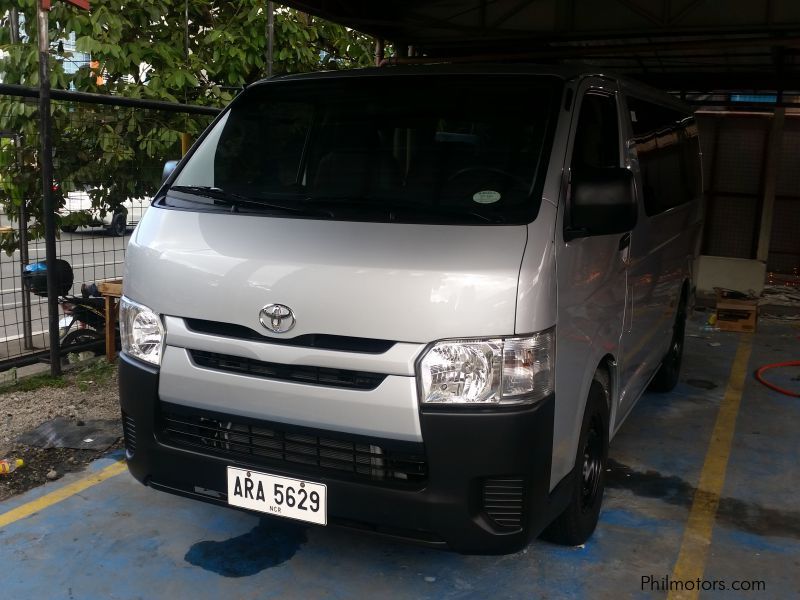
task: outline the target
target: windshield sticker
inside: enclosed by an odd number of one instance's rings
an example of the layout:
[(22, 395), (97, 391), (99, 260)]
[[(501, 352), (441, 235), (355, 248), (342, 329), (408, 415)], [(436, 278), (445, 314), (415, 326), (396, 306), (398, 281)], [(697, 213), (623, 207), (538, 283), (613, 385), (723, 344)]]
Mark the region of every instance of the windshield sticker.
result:
[(489, 204), (497, 202), (501, 199), (501, 195), (499, 192), (491, 190), (484, 190), (478, 192), (473, 195), (473, 201), (477, 203), (484, 204)]

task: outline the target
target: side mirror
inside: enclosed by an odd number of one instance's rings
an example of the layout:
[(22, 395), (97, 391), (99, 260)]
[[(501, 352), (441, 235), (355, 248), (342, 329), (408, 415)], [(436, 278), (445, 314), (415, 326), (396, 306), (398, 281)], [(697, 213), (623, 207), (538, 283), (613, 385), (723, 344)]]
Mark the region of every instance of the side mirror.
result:
[(166, 181), (176, 168), (180, 161), (178, 160), (172, 160), (165, 162), (162, 173), (162, 185)]
[(600, 168), (596, 169), (581, 169), (572, 173), (571, 190), (568, 225), (564, 233), (566, 241), (580, 237), (625, 233), (633, 229), (637, 221), (637, 207), (633, 172), (624, 168)]

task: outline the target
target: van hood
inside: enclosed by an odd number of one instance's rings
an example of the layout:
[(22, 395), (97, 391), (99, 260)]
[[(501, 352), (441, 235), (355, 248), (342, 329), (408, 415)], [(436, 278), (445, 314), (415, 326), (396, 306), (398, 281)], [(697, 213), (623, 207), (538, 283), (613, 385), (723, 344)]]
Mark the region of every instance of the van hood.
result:
[[(343, 222), (173, 210), (154, 206), (147, 212), (128, 245), (124, 279), (124, 295), (164, 315), (243, 325), (265, 336), (284, 339), (306, 334), (325, 334), (421, 343), (443, 338), (506, 335), (514, 333), (518, 278), (527, 238), (527, 226), (460, 226)], [(287, 333), (274, 334), (260, 324), (259, 314), (263, 306), (280, 303), (293, 309), (297, 324)]]

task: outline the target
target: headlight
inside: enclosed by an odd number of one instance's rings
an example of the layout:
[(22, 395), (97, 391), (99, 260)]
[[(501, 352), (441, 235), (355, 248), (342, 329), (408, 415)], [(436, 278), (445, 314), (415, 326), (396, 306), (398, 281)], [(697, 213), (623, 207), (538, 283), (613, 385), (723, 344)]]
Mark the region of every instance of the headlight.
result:
[(160, 316), (145, 306), (135, 303), (123, 296), (120, 302), (120, 330), (122, 351), (132, 357), (157, 366), (160, 365), (164, 340), (164, 328), (161, 321)]
[(532, 403), (542, 399), (554, 391), (554, 329), (530, 336), (506, 338), (449, 340), (436, 343), (425, 354), (419, 364), (418, 379), (422, 404), (467, 404), (502, 405)]

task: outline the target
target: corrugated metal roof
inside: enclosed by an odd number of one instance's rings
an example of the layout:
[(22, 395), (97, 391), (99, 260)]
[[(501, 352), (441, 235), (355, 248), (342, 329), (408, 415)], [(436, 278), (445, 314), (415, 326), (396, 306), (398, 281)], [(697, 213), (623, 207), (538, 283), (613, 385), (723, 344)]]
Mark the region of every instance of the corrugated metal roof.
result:
[(558, 62), (580, 61), (597, 69), (631, 74), (661, 87), (699, 91), (717, 89), (766, 90), (800, 90), (800, 0), (389, 0), (286, 0), (286, 4), (398, 44), (413, 46), (422, 56), (435, 57), (475, 54), (511, 55), (519, 59)]

